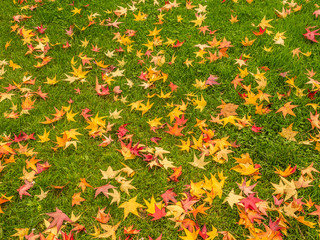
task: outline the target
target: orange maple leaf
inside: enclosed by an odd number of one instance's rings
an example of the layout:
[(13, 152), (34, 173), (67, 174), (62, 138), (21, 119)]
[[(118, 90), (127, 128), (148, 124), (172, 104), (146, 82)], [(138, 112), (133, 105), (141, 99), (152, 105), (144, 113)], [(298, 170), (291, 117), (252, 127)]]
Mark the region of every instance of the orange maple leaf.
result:
[(276, 113), (281, 112), (282, 112), (282, 113), (285, 118), (287, 114), (289, 114), (295, 116), (296, 116), (292, 110), (294, 108), (299, 106), (297, 105), (291, 105), (291, 102), (289, 102), (287, 103), (276, 112)]
[(170, 176), (169, 175), (169, 179), (175, 182), (178, 182), (179, 181), (178, 178), (182, 173), (182, 166), (178, 166), (180, 167), (174, 168), (171, 169), (175, 172)]
[(169, 129), (169, 131), (165, 131), (168, 133), (175, 136), (184, 136), (181, 132), (184, 128), (185, 127), (178, 128), (178, 124), (176, 122), (173, 127), (171, 126), (167, 123), (167, 125)]
[(85, 201), (85, 199), (81, 197), (80, 196), (81, 192), (77, 193), (75, 193), (72, 198), (72, 206), (77, 205), (81, 205), (81, 202)]

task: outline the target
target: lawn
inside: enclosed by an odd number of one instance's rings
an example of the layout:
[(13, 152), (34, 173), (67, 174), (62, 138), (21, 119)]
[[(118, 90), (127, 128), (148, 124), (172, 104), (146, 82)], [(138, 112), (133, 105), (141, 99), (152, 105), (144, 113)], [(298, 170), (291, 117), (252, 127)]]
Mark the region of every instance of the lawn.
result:
[(319, 48), (320, 34), (320, 7), (315, 0), (216, 0), (172, 1), (154, 0), (120, 1), (110, 0), (9, 0), (0, 2), (2, 10), (0, 14), (0, 147), (0, 239), (150, 239), (183, 239), (187, 240), (214, 239), (319, 239), (320, 223), (320, 156), (319, 81), (320, 61)]

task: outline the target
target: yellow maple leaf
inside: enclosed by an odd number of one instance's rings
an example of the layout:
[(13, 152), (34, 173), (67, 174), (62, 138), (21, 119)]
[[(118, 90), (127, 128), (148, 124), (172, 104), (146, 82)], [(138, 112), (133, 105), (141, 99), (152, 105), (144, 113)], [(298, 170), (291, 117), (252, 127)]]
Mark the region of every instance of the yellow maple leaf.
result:
[(9, 63), (9, 68), (10, 66), (13, 70), (21, 68), (21, 66), (15, 63), (14, 64), (12, 60), (10, 60)]
[(194, 99), (194, 105), (196, 105), (196, 109), (200, 109), (200, 112), (202, 112), (205, 107), (207, 104), (207, 103), (201, 94), (201, 100), (196, 99), (195, 101)]
[(135, 197), (130, 199), (130, 200), (123, 203), (118, 207), (120, 208), (124, 208), (124, 219), (131, 213), (139, 217), (139, 215), (137, 209), (139, 208), (143, 208), (144, 206), (136, 202), (137, 196)]

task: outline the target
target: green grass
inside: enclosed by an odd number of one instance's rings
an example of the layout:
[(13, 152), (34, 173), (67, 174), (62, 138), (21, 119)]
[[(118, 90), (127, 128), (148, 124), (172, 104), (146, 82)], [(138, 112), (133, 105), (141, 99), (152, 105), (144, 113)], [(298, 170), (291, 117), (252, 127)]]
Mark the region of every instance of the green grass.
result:
[[(312, 14), (317, 8), (314, 1), (297, 0), (297, 4), (302, 6), (301, 11), (291, 13), (283, 20), (276, 16), (274, 9), (282, 9), (282, 2), (278, 0), (254, 1), (250, 4), (243, 0), (238, 3), (228, 0), (224, 4), (219, 1), (194, 1), (192, 5), (207, 5), (206, 18), (202, 25), (218, 31), (213, 35), (203, 35), (191, 21), (195, 19), (195, 10), (186, 10), (184, 1), (177, 0), (181, 7), (164, 12), (164, 24), (155, 26), (161, 5), (155, 7), (152, 0), (136, 4), (137, 9), (147, 14), (147, 21), (135, 22), (133, 13), (128, 10), (127, 16), (119, 18), (119, 29), (100, 25), (101, 21), (110, 17), (113, 21), (117, 19), (114, 13), (109, 14), (105, 12), (133, 4), (129, 1), (107, 1), (97, 0), (88, 2), (83, 0), (75, 1), (75, 7), (82, 9), (80, 14), (72, 16), (74, 7), (69, 5), (72, 1), (44, 1), (34, 11), (20, 10), (22, 6), (35, 4), (33, 0), (21, 5), (8, 1), (1, 1), (0, 28), (0, 60), (11, 60), (22, 67), (13, 71), (9, 66), (4, 66), (6, 72), (0, 82), (0, 92), (6, 92), (3, 88), (15, 83), (20, 84), (24, 75), (36, 78), (36, 85), (22, 85), (34, 92), (41, 86), (42, 92), (48, 93), (47, 101), (35, 96), (31, 98), (36, 101), (32, 110), (16, 119), (7, 119), (3, 113), (9, 113), (13, 104), (18, 106), (16, 112), (20, 113), (24, 93), (13, 89), (14, 97), (0, 102), (0, 136), (17, 135), (22, 131), (35, 136), (36, 141), (20, 142), (23, 146), (28, 143), (28, 148), (37, 152), (36, 158), (50, 163), (50, 169), (36, 176), (34, 186), (28, 191), (32, 196), (23, 196), (21, 201), (16, 190), (25, 183), (20, 179), (29, 157), (19, 153), (15, 155), (15, 163), (4, 164), (5, 155), (1, 161), (6, 167), (0, 173), (0, 194), (13, 197), (11, 201), (0, 205), (4, 213), (0, 215), (0, 239), (13, 239), (17, 228), (34, 229), (34, 234), (45, 231), (44, 219), (48, 219), (47, 213), (60, 209), (70, 217), (72, 212), (82, 217), (77, 222), (86, 227), (88, 233), (92, 233), (99, 224), (94, 218), (100, 208), (105, 207), (112, 217), (108, 225), (122, 221), (116, 235), (124, 239), (123, 228), (132, 225), (141, 231), (134, 239), (150, 236), (154, 239), (163, 233), (162, 239), (178, 239), (186, 234), (174, 227), (175, 223), (167, 217), (154, 221), (141, 209), (140, 218), (131, 214), (123, 221), (123, 210), (101, 194), (95, 200), (94, 189), (88, 188), (80, 196), (87, 200), (78, 205), (71, 207), (72, 195), (81, 191), (77, 186), (84, 177), (94, 188), (107, 183), (101, 179), (100, 169), (105, 170), (110, 166), (115, 170), (122, 169), (121, 161), (136, 171), (134, 177), (127, 177), (137, 189), (130, 191), (130, 196), (121, 191), (121, 204), (138, 195), (137, 202), (144, 205), (143, 199), (150, 201), (152, 194), (157, 202), (162, 201), (161, 194), (173, 187), (180, 201), (190, 181), (198, 182), (222, 171), (227, 178), (223, 190), (222, 198), (216, 197), (207, 215), (199, 214), (196, 222), (202, 227), (205, 223), (209, 231), (214, 226), (220, 231), (229, 231), (237, 239), (247, 239), (250, 234), (249, 230), (237, 224), (240, 218), (236, 207), (231, 208), (224, 200), (232, 189), (240, 193), (236, 183), (241, 183), (242, 175), (230, 169), (236, 165), (233, 158), (249, 152), (254, 164), (261, 164), (261, 176), (255, 189), (258, 197), (272, 204), (274, 188), (271, 183), (279, 184), (280, 178), (275, 172), (275, 167), (283, 170), (290, 164), (297, 167), (297, 172), (286, 179), (298, 181), (301, 171), (314, 161), (314, 168), (320, 169), (318, 152), (313, 141), (310, 145), (298, 144), (318, 134), (318, 129), (312, 129), (308, 117), (316, 112), (307, 103), (319, 103), (319, 93), (312, 101), (307, 94), (312, 85), (305, 85), (309, 80), (305, 73), (309, 70), (320, 71), (319, 45), (304, 38), (305, 28), (318, 25), (320, 18)], [(196, 168), (187, 163), (193, 161), (194, 154), (200, 156), (200, 151), (191, 148), (189, 153), (179, 151), (180, 139), (185, 141), (193, 136), (198, 140), (201, 133), (200, 129), (195, 127), (196, 119), (205, 120), (209, 128), (215, 131), (214, 139), (228, 138), (229, 143), (237, 140), (238, 148), (230, 148), (233, 152), (228, 155), (229, 160), (222, 164), (213, 161), (211, 156), (206, 157), (206, 161), (210, 161), (205, 170)], [(263, 115), (256, 114), (255, 105), (246, 105), (237, 92), (246, 93), (239, 85), (236, 91), (231, 82), (240, 71), (234, 61), (244, 54), (250, 55), (246, 66), (249, 72), (256, 73), (258, 67), (267, 66), (270, 70), (266, 71), (267, 85), (263, 92), (270, 95), (270, 113)], [(167, 180), (173, 171), (162, 168), (149, 168), (140, 156), (126, 162), (118, 150), (122, 148), (116, 134), (119, 127), (126, 123), (134, 144), (138, 142), (152, 148), (159, 147), (171, 152), (165, 156), (177, 166), (182, 166), (182, 174), (177, 182)], [(147, 49), (145, 43), (153, 38), (147, 36), (154, 27), (161, 30), (160, 35), (164, 42), (169, 38), (186, 42), (179, 48), (171, 48), (164, 45), (153, 48), (153, 57), (163, 49), (166, 63), (155, 68), (169, 75), (166, 82), (156, 81), (155, 88), (145, 89), (139, 85), (143, 82), (137, 76), (155, 66), (145, 55), (141, 57), (146, 63), (140, 67), (136, 51), (141, 49), (144, 54)], [(110, 96), (97, 96), (95, 89), (95, 78), (102, 84), (100, 68), (93, 63), (84, 83), (77, 81), (71, 84), (62, 80), (72, 73), (71, 59), (77, 60), (76, 69), (81, 62), (80, 53), (109, 65), (114, 65), (124, 70), (124, 76), (116, 77), (110, 88)], [(33, 57), (41, 53), (25, 54), (28, 45), (23, 45), (22, 38), (14, 32), (10, 32), (13, 25), (13, 16), (24, 14), (33, 17), (17, 23), (21, 27), (32, 30), (41, 38), (34, 28), (42, 24), (46, 29), (45, 34), (50, 40), (50, 44), (60, 43), (50, 49), (46, 55), (52, 57), (51, 62), (41, 68), (34, 68), (38, 60)], [(174, 109), (167, 104), (181, 104), (181, 100), (188, 104), (185, 116), (188, 121), (182, 133), (186, 136), (178, 137), (166, 133), (168, 127), (152, 132), (147, 122), (157, 117), (162, 117), (161, 122), (173, 125), (167, 115)], [(83, 108), (89, 108), (93, 115), (106, 116), (106, 121), (115, 124), (110, 134), (115, 141), (105, 148), (99, 146), (103, 139), (89, 137), (86, 122), (80, 114)], [(220, 112), (221, 101), (238, 105), (237, 113), (239, 118), (251, 116), (252, 124), (263, 128), (260, 134), (251, 131), (251, 126), (240, 129), (230, 124), (225, 126), (210, 122), (210, 115), (216, 117)], [(219, 40), (225, 38), (234, 45), (227, 50), (229, 58), (223, 58), (211, 63), (199, 64), (200, 58), (196, 58), (197, 44), (207, 44), (214, 36)], [(319, 227), (309, 228), (291, 217), (284, 216), (290, 224), (286, 239), (318, 239)], [(147, 95), (161, 92), (168, 93), (170, 81), (180, 87), (167, 99), (151, 98), (152, 108), (142, 116), (140, 111), (130, 111), (130, 103), (140, 100), (147, 101)], [(128, 28), (138, 32), (133, 38), (132, 52), (125, 51), (109, 58), (103, 53), (119, 48), (120, 44), (113, 39), (115, 31), (123, 35)], [(53, 124), (45, 125), (40, 123), (63, 106), (67, 107), (70, 98), (74, 101), (71, 105), (76, 121), (71, 123), (64, 117)], [(80, 134), (77, 149), (73, 147), (53, 149), (56, 145), (56, 136), (61, 137), (63, 132), (75, 128)], [(316, 172), (313, 187), (298, 189), (298, 198), (311, 199), (318, 205), (320, 201), (319, 180)], [(252, 33), (265, 15), (273, 27), (268, 29), (274, 34), (257, 36)], [(196, 78), (204, 82), (211, 74), (219, 76), (219, 85), (214, 85), (202, 90), (194, 87)], [(295, 85), (304, 90), (305, 96), (299, 98), (279, 73), (287, 71), (290, 78), (296, 77)], [(203, 96), (207, 103), (202, 113), (185, 97), (190, 92), (199, 97)], [(278, 134), (283, 128), (287, 128), (292, 122), (294, 131), (299, 131), (296, 142), (286, 140)], [(298, 106), (294, 111), (296, 116), (287, 115), (285, 119), (277, 110), (289, 101)], [(128, 102), (114, 101), (112, 90), (116, 86), (120, 86)], [(306, 215), (317, 209), (304, 207), (305, 213), (299, 211), (298, 216), (305, 216), (306, 220), (317, 223), (317, 216)], [(273, 38), (276, 32), (285, 32), (285, 46), (274, 44)], [(252, 92), (257, 93), (255, 78), (250, 73), (242, 83), (247, 86), (251, 85)], [(82, 31), (78, 29), (88, 24), (88, 16), (94, 13), (100, 14), (95, 20), (95, 24)], [(43, 135), (44, 130), (50, 131), (50, 141), (40, 144), (38, 135)], [(311, 56), (292, 57), (292, 50), (297, 48), (304, 53), (311, 51)], [(274, 222), (279, 215), (274, 211), (269, 211), (263, 222), (268, 225), (270, 217)], [(44, 191), (51, 190), (43, 201), (38, 201), (35, 195), (40, 194), (40, 186)], [(109, 119), (109, 111), (122, 110), (120, 119)], [(245, 37), (256, 40), (252, 46), (245, 47), (240, 43)], [(54, 86), (45, 84), (47, 76), (52, 79), (55, 75), (59, 82)], [(93, 239), (89, 234), (79, 232), (75, 239)], [(73, 38), (66, 35), (65, 30), (75, 24)], [(291, 95), (279, 100), (277, 93), (285, 94), (291, 89)], [(158, 146), (149, 140), (152, 136), (161, 138)], [(231, 14), (238, 17), (239, 22), (233, 24), (229, 21)], [(102, 49), (98, 53), (91, 51), (91, 43)], [(126, 84), (126, 78), (131, 79), (135, 85), (130, 89)], [(84, 38), (90, 41), (86, 48), (80, 47)], [(188, 69), (184, 63), (187, 59), (195, 61)], [(119, 189), (120, 184), (113, 179), (109, 182)], [(72, 46), (66, 50), (61, 47), (68, 41)], [(73, 227), (68, 223), (63, 231), (69, 232)], [(123, 68), (118, 64), (123, 58), (127, 62)], [(263, 51), (264, 46), (273, 48), (272, 52)], [(176, 59), (173, 65), (168, 64), (174, 54)], [(14, 150), (19, 148), (18, 142), (11, 145)], [(61, 191), (50, 186), (65, 186)], [(181, 23), (176, 22), (179, 14), (183, 19)], [(5, 44), (10, 41), (11, 45), (5, 51)], [(264, 230), (263, 226), (255, 223), (255, 227)], [(74, 92), (77, 87), (81, 90), (81, 95)], [(204, 203), (203, 198), (195, 206)], [(319, 79), (319, 73), (312, 78)], [(33, 47), (38, 43), (32, 41)]]

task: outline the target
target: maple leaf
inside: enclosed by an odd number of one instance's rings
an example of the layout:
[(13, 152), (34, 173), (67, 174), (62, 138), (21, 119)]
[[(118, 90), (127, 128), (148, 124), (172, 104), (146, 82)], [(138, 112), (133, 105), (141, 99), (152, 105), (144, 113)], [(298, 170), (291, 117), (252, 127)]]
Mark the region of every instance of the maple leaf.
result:
[(166, 157), (162, 160), (159, 160), (160, 165), (166, 169), (167, 170), (169, 168), (173, 168), (177, 166), (173, 165), (173, 162), (168, 160)]
[(253, 165), (254, 164), (246, 163), (238, 163), (240, 164), (230, 169), (236, 171), (242, 174), (243, 175), (250, 175), (255, 173), (259, 171), (260, 170)]
[(135, 187), (130, 184), (133, 180), (133, 179), (129, 181), (121, 181), (120, 191), (121, 189), (121, 191), (127, 193), (125, 194), (130, 195), (129, 193), (129, 189), (136, 189)]
[(172, 189), (168, 189), (165, 193), (164, 192), (161, 196), (163, 199), (166, 205), (168, 205), (169, 201), (173, 201), (171, 202), (175, 203), (178, 201), (174, 198), (178, 195), (174, 192), (173, 193), (173, 188), (170, 188)]
[(134, 225), (132, 225), (128, 227), (124, 227), (124, 234), (128, 235), (137, 234), (142, 230), (133, 229)]
[(312, 129), (314, 129), (316, 127), (318, 129), (320, 129), (320, 123), (319, 116), (320, 114), (316, 113), (315, 115), (312, 115), (311, 111), (310, 114), (310, 120), (308, 117), (308, 120), (311, 124)]
[(144, 206), (136, 202), (137, 196), (135, 197), (130, 199), (130, 200), (123, 203), (118, 207), (120, 208), (124, 208), (124, 219), (131, 213), (139, 217), (139, 215), (137, 209), (139, 208), (143, 208)]
[(284, 106), (278, 109), (276, 113), (281, 112), (282, 112), (282, 113), (285, 118), (287, 114), (294, 116), (296, 116), (292, 110), (294, 108), (299, 106), (297, 105), (291, 105), (291, 102), (287, 102)]
[(181, 42), (180, 43), (178, 39), (177, 42), (177, 43), (172, 46), (175, 48), (177, 48), (182, 46), (185, 41), (185, 40)]
[(108, 194), (109, 194), (108, 190), (113, 188), (117, 188), (115, 187), (114, 186), (110, 184), (107, 184), (96, 188), (95, 187), (96, 191), (95, 194), (95, 198), (101, 193), (102, 193), (108, 198), (109, 198)]
[(90, 72), (88, 71), (82, 71), (82, 65), (80, 64), (78, 69), (77, 69), (72, 66), (73, 72), (70, 72), (76, 77), (82, 79), (86, 77), (86, 75)]
[(165, 208), (164, 207), (161, 209), (158, 208), (157, 204), (155, 204), (155, 212), (152, 214), (148, 214), (148, 215), (153, 217), (152, 221), (158, 220), (166, 216)]
[(118, 203), (116, 204), (119, 205), (121, 198), (121, 196), (119, 192), (115, 189), (113, 189), (113, 193), (108, 193), (108, 195), (112, 197), (112, 202), (111, 200), (110, 204), (114, 203)]
[(297, 189), (301, 188), (305, 188), (313, 186), (314, 185), (309, 185), (309, 183), (310, 183), (314, 180), (305, 180), (305, 178), (301, 175), (299, 179), (297, 180), (299, 181), (294, 181), (295, 185)]
[(201, 214), (208, 215), (206, 214), (208, 213), (204, 212), (212, 207), (204, 207), (205, 204), (202, 204), (200, 205), (196, 208), (190, 211), (189, 212), (190, 214), (191, 212), (196, 220), (196, 217), (198, 213), (203, 213)]
[(315, 38), (316, 35), (320, 35), (320, 33), (317, 32), (320, 30), (320, 29), (317, 29), (312, 31), (311, 32), (309, 28), (304, 29), (308, 32), (302, 35), (304, 36), (304, 37), (309, 40), (313, 42), (317, 42), (316, 43), (318, 42)]
[(314, 13), (313, 11), (313, 15), (315, 15), (316, 19), (320, 14), (320, 9), (316, 10)]
[[(161, 240), (162, 238), (162, 232), (161, 235), (155, 239), (154, 240)], [(150, 236), (148, 236), (148, 240), (153, 240)]]
[(228, 195), (225, 199), (223, 203), (228, 202), (228, 203), (231, 207), (232, 209), (233, 207), (233, 205), (236, 204), (240, 203), (240, 199), (241, 201), (244, 197), (240, 195), (235, 194), (234, 190), (232, 189)]
[(96, 217), (94, 217), (95, 219), (101, 223), (106, 224), (109, 220), (111, 216), (108, 212), (108, 214), (104, 213), (104, 212), (106, 208), (102, 208), (104, 209), (99, 209)]
[(302, 216), (298, 216), (296, 219), (301, 223), (302, 223), (307, 226), (311, 228), (312, 228), (316, 227), (313, 225), (316, 225), (316, 223), (308, 221), (307, 222), (304, 218), (306, 217)]
[(30, 168), (34, 170), (35, 171), (37, 171), (37, 168), (35, 164), (39, 162), (41, 160), (35, 159), (35, 156), (34, 156), (29, 160), (31, 161), (27, 160), (26, 161), (26, 168), (28, 169)]
[(162, 202), (158, 203), (155, 200), (153, 194), (152, 197), (149, 203), (147, 200), (143, 199), (145, 203), (147, 206), (146, 212), (151, 213), (149, 214), (154, 214), (156, 210), (155, 209), (156, 206), (160, 206), (157, 208), (161, 209), (162, 207)]
[(300, 132), (296, 131), (293, 131), (292, 129), (293, 123), (292, 123), (287, 127), (289, 128), (282, 128), (282, 132), (279, 132), (279, 135), (291, 141), (296, 141), (295, 136)]
[(23, 195), (30, 196), (31, 196), (27, 191), (32, 187), (33, 187), (34, 184), (33, 183), (26, 180), (25, 179), (25, 184), (23, 185), (19, 188), (16, 190), (20, 193), (19, 194), (21, 200)]
[(3, 194), (0, 198), (0, 205), (6, 203), (4, 202), (8, 202), (11, 201), (12, 197), (13, 196), (9, 197), (8, 197), (4, 195)]
[(104, 84), (100, 85), (98, 81), (98, 79), (96, 76), (96, 85), (95, 89), (98, 95), (101, 96), (107, 95), (111, 94), (109, 92), (109, 88), (108, 86), (106, 87), (105, 88), (106, 84)]
[(196, 109), (200, 109), (200, 112), (202, 112), (205, 107), (207, 104), (207, 103), (204, 99), (202, 95), (201, 96), (201, 100), (196, 99), (195, 101), (194, 99), (194, 105), (196, 105)]
[(246, 210), (249, 209), (254, 210), (258, 212), (259, 211), (256, 205), (258, 203), (262, 201), (264, 201), (260, 199), (253, 196), (255, 196), (255, 192), (254, 194), (250, 194), (247, 198), (241, 199), (240, 202), (241, 203), (243, 204)]
[(28, 233), (29, 232), (29, 228), (15, 228), (16, 231), (18, 231), (14, 234), (10, 236), (19, 237), (19, 240), (23, 240)]
[(276, 168), (275, 174), (276, 173), (283, 177), (287, 177), (294, 173), (296, 170), (296, 165), (293, 169), (289, 163), (289, 166), (283, 171), (281, 170)]
[(85, 199), (81, 197), (80, 196), (81, 192), (77, 193), (75, 193), (72, 197), (72, 206), (76, 205), (80, 205), (81, 202), (85, 201)]
[(214, 75), (211, 75), (210, 73), (210, 75), (206, 81), (205, 84), (208, 85), (219, 85), (221, 84), (216, 81), (215, 80), (219, 79), (219, 77)]
[(56, 226), (57, 227), (57, 231), (59, 231), (63, 223), (63, 221), (66, 221), (72, 223), (73, 221), (64, 213), (60, 210), (61, 209), (56, 208), (56, 212), (46, 213), (46, 215), (47, 215), (53, 218), (53, 219), (50, 224), (47, 228), (48, 229), (52, 228)]
[(44, 33), (47, 28), (43, 28), (43, 27), (42, 23), (41, 26), (38, 26), (34, 28), (41, 34), (45, 34)]
[(251, 129), (253, 132), (258, 132), (256, 133), (261, 132), (260, 130), (264, 127), (258, 127), (254, 124)]
[(135, 18), (134, 21), (145, 21), (146, 20), (148, 15), (143, 13), (139, 10), (138, 14), (136, 15), (137, 14), (133, 14)]
[(121, 222), (118, 222), (117, 224), (113, 226), (111, 225), (104, 224), (100, 224), (101, 228), (107, 232), (105, 232), (98, 235), (97, 233), (96, 239), (97, 238), (103, 238), (105, 239), (111, 237), (112, 240), (116, 240), (116, 236), (115, 234)]
[(319, 171), (313, 167), (313, 163), (314, 165), (313, 161), (307, 168), (301, 170), (301, 174), (303, 175), (307, 174), (309, 178), (310, 177), (312, 179), (314, 179), (312, 173), (313, 172), (319, 173)]
[(165, 132), (175, 136), (185, 136), (180, 132), (185, 128), (183, 127), (179, 128), (178, 125), (177, 121), (174, 125), (175, 126), (170, 126), (167, 122), (167, 125), (169, 129), (170, 130)]
[(182, 173), (182, 166), (178, 166), (180, 167), (173, 168), (171, 169), (175, 172), (170, 176), (169, 175), (169, 179), (175, 182), (178, 182), (179, 181), (178, 178)]
[(273, 19), (266, 20), (265, 15), (258, 26), (259, 27), (263, 28), (261, 29), (266, 29), (267, 27), (272, 28), (272, 26), (268, 23), (271, 22)]
[(101, 179), (105, 179), (106, 180), (115, 178), (118, 175), (119, 171), (120, 170), (114, 171), (111, 166), (109, 166), (107, 170), (108, 171), (104, 171), (100, 169), (101, 172), (103, 176)]
[(246, 178), (243, 180), (241, 186), (238, 182), (237, 184), (240, 190), (243, 191), (244, 194), (248, 196), (250, 194), (255, 193), (251, 191), (254, 189), (253, 188), (258, 184), (256, 183), (250, 186), (250, 181), (252, 180), (246, 181)]
[(293, 180), (290, 182), (284, 178), (282, 176), (281, 179), (278, 185), (273, 183), (272, 184), (275, 189), (276, 189), (274, 193), (272, 194), (286, 194), (284, 201), (288, 200), (289, 199), (294, 196), (295, 198), (297, 197), (297, 193), (295, 184)]
[(203, 155), (198, 159), (194, 153), (194, 160), (195, 161), (191, 162), (188, 163), (195, 167), (203, 169), (205, 169), (204, 165), (205, 167), (208, 163), (209, 165), (209, 162), (205, 162), (204, 160), (205, 156), (205, 154), (201, 154)]
[(317, 210), (313, 212), (309, 213), (309, 215), (314, 215), (318, 216), (318, 221), (320, 221), (320, 206), (318, 205), (313, 205), (315, 206)]
[(246, 36), (244, 41), (242, 40), (241, 42), (243, 46), (250, 46), (254, 43), (256, 39), (250, 40), (249, 40)]
[(181, 239), (186, 240), (196, 240), (198, 236), (200, 230), (199, 228), (196, 232), (193, 228), (192, 231), (189, 231), (187, 228), (183, 227), (183, 229), (185, 232), (186, 236), (179, 236)]
[(10, 66), (13, 70), (21, 68), (21, 66), (15, 63), (14, 64), (12, 60), (10, 60), (9, 63), (9, 68)]
[(41, 187), (40, 189), (41, 193), (39, 195), (35, 195), (38, 199), (39, 197), (39, 201), (40, 201), (46, 198), (48, 193), (50, 192), (48, 191), (44, 192)]
[(208, 232), (206, 232), (206, 233), (208, 237), (207, 236), (206, 240), (211, 240), (215, 239), (218, 235), (218, 233), (217, 229), (213, 226), (212, 227), (212, 231)]
[(228, 20), (232, 23), (232, 24), (238, 22), (239, 20), (238, 21), (237, 16), (235, 16), (231, 15), (231, 19)]

